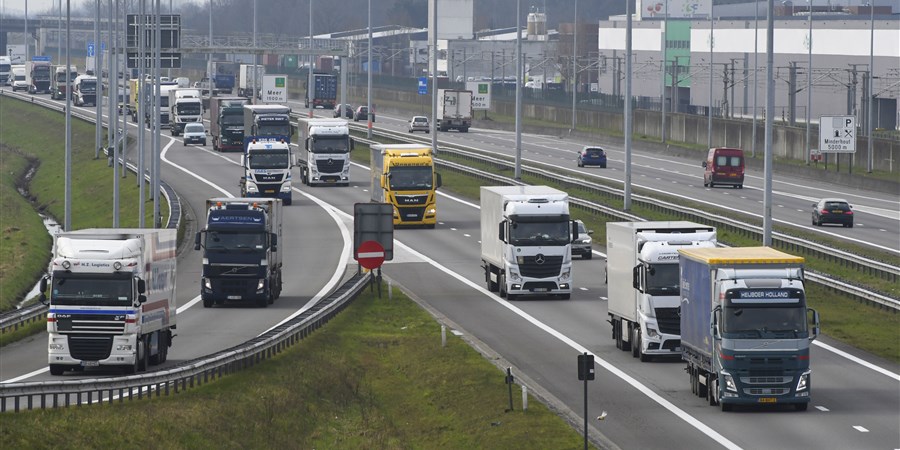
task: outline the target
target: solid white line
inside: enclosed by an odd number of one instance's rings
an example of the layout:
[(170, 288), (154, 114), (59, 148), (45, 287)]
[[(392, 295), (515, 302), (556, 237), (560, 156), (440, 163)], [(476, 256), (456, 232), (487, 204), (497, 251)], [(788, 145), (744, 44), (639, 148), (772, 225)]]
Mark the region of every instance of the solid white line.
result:
[(8, 380), (0, 381), (0, 384), (15, 383), (44, 373), (49, 372), (49, 367), (43, 367), (45, 368), (38, 369), (32, 372), (13, 378)]
[(813, 341), (813, 344), (823, 348), (872, 370), (883, 374), (900, 382), (900, 375), (878, 366), (834, 347), (819, 341)]
[(823, 406), (817, 406), (815, 407), (821, 411), (825, 412), (829, 412), (830, 410), (827, 408)]
[(860, 432), (867, 433), (865, 432), (869, 432), (869, 430), (864, 427), (857, 425), (858, 426), (853, 426), (853, 428)]

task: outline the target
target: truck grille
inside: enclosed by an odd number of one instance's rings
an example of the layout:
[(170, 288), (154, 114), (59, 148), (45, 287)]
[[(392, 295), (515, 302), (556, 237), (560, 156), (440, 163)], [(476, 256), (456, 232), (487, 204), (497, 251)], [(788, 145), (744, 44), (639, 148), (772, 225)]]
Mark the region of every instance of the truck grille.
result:
[(670, 339), (665, 341), (664, 340), (662, 347), (663, 350), (668, 350), (673, 351), (678, 347), (680, 347), (681, 343), (680, 344), (680, 339)]
[(273, 196), (277, 195), (280, 191), (281, 183), (256, 183), (259, 190), (260, 195), (265, 196)]
[(258, 279), (239, 278), (241, 279), (220, 279), (212, 280), (213, 284), (213, 290), (219, 294), (226, 296), (244, 296), (255, 295), (258, 283)]
[(520, 273), (523, 277), (538, 278), (546, 278), (559, 276), (563, 258), (562, 256), (541, 256), (542, 263), (538, 263), (535, 256), (526, 256), (523, 263), (519, 264)]
[(394, 195), (396, 201), (399, 206), (412, 205), (425, 205), (428, 199), (428, 195)]
[(340, 173), (343, 169), (344, 163), (344, 159), (337, 159), (337, 160), (329, 158), (330, 159), (321, 159), (315, 160), (316, 168), (318, 172), (323, 173)]
[(424, 216), (425, 208), (423, 207), (407, 207), (405, 208), (398, 208), (400, 216), (401, 222), (419, 222), (423, 220)]
[(558, 285), (554, 282), (549, 282), (543, 281), (541, 282), (526, 282), (523, 286), (523, 290), (533, 291), (537, 290), (541, 292), (550, 291), (554, 291), (558, 289)]
[(124, 316), (119, 320), (115, 320), (113, 315), (81, 314), (74, 314), (69, 317), (56, 319), (57, 329), (60, 333), (64, 333), (79, 334), (83, 333), (116, 335), (124, 333), (125, 325)]
[(75, 359), (91, 361), (97, 361), (109, 358), (113, 340), (112, 336), (68, 336), (68, 343), (71, 355)]
[(254, 177), (258, 182), (271, 183), (280, 183), (285, 175), (283, 174), (264, 174), (266, 175), (259, 174), (255, 174)]
[(751, 376), (749, 377), (741, 377), (740, 379), (743, 384), (758, 385), (785, 384), (790, 383), (794, 378), (790, 376)]
[(255, 278), (259, 272), (259, 265), (211, 265), (206, 268), (206, 272), (209, 277), (221, 277), (236, 276), (243, 277), (252, 276)]
[(761, 396), (784, 395), (790, 393), (790, 388), (747, 388), (742, 391), (747, 395), (757, 396)]
[(680, 333), (680, 321), (679, 308), (655, 308), (654, 312), (656, 316), (660, 333), (679, 335)]

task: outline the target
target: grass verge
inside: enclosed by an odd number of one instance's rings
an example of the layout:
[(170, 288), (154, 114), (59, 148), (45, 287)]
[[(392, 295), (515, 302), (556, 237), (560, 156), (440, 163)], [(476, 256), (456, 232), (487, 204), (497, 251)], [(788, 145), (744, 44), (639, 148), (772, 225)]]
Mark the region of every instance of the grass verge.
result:
[[(34, 284), (45, 269), (49, 259), (52, 242), (34, 209), (50, 216), (62, 224), (65, 213), (65, 117), (57, 111), (46, 109), (4, 96), (0, 100), (0, 156), (0, 198), (3, 206), (0, 210), (0, 230), (3, 234), (0, 251), (0, 311), (10, 310)], [(94, 159), (94, 125), (80, 120), (72, 120), (72, 229), (111, 227), (113, 214), (112, 200), (113, 190), (113, 175), (105, 157)], [(139, 223), (139, 192), (133, 173), (120, 180), (120, 203), (119, 214), (121, 227), (137, 227)], [(35, 161), (37, 168), (26, 187), (32, 204), (19, 197), (14, 187), (15, 180), (24, 176), (28, 166), (27, 160)], [(147, 204), (145, 210), (146, 224), (152, 224), (152, 200), (149, 185), (145, 184)], [(168, 203), (161, 202), (161, 213), (164, 218), (168, 216)]]
[[(89, 415), (82, 407), (6, 415), (0, 438), (9, 448), (49, 448), (56, 445), (45, 437), (50, 434), (66, 437), (67, 446), (74, 448), (128, 448), (142, 446), (158, 448), (327, 448), (382, 449), (479, 448), (502, 449), (582, 449), (582, 435), (532, 396), (524, 413), (518, 388), (513, 396), (514, 411), (506, 411), (509, 401), (503, 373), (458, 337), (450, 336), (442, 348), (440, 327), (430, 315), (396, 289), (392, 300), (366, 292), (327, 325), (296, 346), (261, 365), (175, 396), (117, 405), (91, 406)], [(146, 424), (140, 433), (121, 433), (135, 424)]]

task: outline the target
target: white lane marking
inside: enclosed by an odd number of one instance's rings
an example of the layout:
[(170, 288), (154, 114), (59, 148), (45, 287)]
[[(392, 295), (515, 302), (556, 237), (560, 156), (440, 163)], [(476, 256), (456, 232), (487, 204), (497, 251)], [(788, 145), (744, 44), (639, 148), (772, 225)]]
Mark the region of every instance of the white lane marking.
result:
[(817, 409), (824, 412), (828, 412), (831, 411), (827, 408), (823, 406), (815, 406), (816, 408)]
[(829, 345), (815, 340), (813, 344), (830, 351), (836, 354), (872, 370), (880, 373), (896, 380), (900, 382), (900, 375), (897, 374), (876, 365), (863, 360), (855, 356)]
[(471, 235), (467, 233), (464, 233), (464, 237), (471, 237)]
[(856, 425), (857, 426), (853, 426), (853, 428), (860, 432), (866, 433), (870, 431), (869, 430), (862, 426)]
[(20, 376), (6, 380), (0, 381), (0, 384), (14, 383), (36, 376), (44, 373), (49, 372), (49, 366), (48, 366)]
[[(167, 159), (166, 155), (168, 151), (174, 143), (176, 141), (170, 137), (169, 142), (161, 152), (161, 160), (174, 167), (192, 176), (198, 180), (206, 184), (230, 198), (235, 197), (231, 193), (203, 177)], [(234, 162), (229, 160), (227, 161)]]
[(584, 287), (580, 287), (579, 290), (586, 291), (590, 290), (589, 289)]

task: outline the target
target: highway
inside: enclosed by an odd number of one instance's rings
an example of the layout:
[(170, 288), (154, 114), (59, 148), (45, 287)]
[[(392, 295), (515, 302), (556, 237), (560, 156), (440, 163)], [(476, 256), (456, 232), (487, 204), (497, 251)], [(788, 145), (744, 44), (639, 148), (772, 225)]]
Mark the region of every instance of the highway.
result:
[[(789, 409), (739, 409), (734, 413), (722, 413), (691, 394), (683, 363), (678, 361), (643, 363), (616, 349), (606, 319), (606, 295), (602, 258), (574, 262), (576, 290), (569, 301), (536, 299), (508, 302), (484, 290), (480, 254), (477, 200), (441, 195), (438, 205), (439, 224), (435, 230), (396, 230), (395, 260), (385, 265), (385, 274), (429, 306), (442, 320), (512, 364), (514, 374), (547, 391), (554, 405), (578, 418), (582, 410), (582, 384), (576, 379), (576, 355), (587, 351), (597, 356), (598, 378), (589, 384), (589, 416), (594, 417), (607, 410), (608, 416), (602, 423), (591, 419), (591, 425), (621, 448), (900, 448), (897, 424), (900, 420), (899, 367), (822, 337), (812, 346), (813, 402), (809, 411), (800, 414)], [(289, 283), (281, 299), (268, 309), (246, 308), (203, 309), (195, 301), (200, 266), (197, 253), (187, 249), (179, 261), (179, 330), (169, 359), (172, 363), (230, 346), (260, 332), (300, 308), (332, 280), (334, 272), (343, 272), (348, 249), (341, 223), (346, 225), (354, 203), (368, 201), (368, 169), (357, 165), (351, 171), (351, 187), (313, 188), (296, 185), (295, 204), (286, 208), (285, 227), (291, 258), (285, 262)], [(163, 175), (197, 214), (206, 198), (223, 194), (218, 188), (237, 194), (237, 153), (220, 154), (196, 146), (183, 147), (178, 139), (164, 154)], [(44, 335), (5, 348), (0, 358), (0, 379), (7, 381), (47, 367)], [(474, 130), (468, 134), (442, 133), (440, 138), (483, 139), (493, 142), (494, 151), (511, 152), (507, 134)], [(571, 144), (565, 149), (527, 150), (546, 154), (547, 160), (574, 170), (574, 152), (581, 144)], [(649, 168), (648, 184), (675, 191), (664, 179), (675, 177), (657, 168)], [(379, 114), (377, 126), (401, 124), (406, 119)], [(590, 169), (584, 172), (605, 176), (621, 176), (621, 171)], [(685, 169), (682, 184), (698, 183), (699, 176)], [(527, 136), (528, 147), (537, 149), (538, 143), (551, 138)], [(694, 187), (694, 191), (716, 196), (721, 192)], [(862, 227), (849, 230), (827, 229), (833, 233), (858, 232)], [(731, 192), (750, 195), (755, 191), (749, 187)], [(619, 155), (612, 149), (614, 169)], [(498, 371), (498, 386), (502, 389), (502, 374)], [(28, 379), (45, 379), (45, 372)]]

